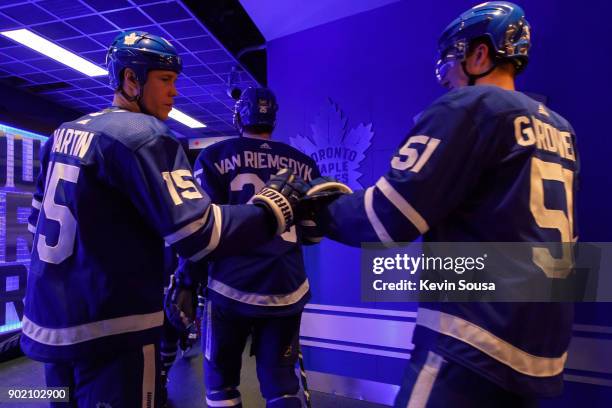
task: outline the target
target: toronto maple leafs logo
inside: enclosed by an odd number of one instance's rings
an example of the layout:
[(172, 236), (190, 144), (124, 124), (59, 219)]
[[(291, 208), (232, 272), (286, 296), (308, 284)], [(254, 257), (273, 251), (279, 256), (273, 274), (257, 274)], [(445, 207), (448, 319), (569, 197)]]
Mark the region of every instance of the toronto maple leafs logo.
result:
[(131, 34), (124, 36), (124, 44), (127, 45), (134, 45), (136, 41), (139, 37), (135, 34), (137, 33), (132, 32)]
[(365, 151), (369, 148), (373, 135), (372, 124), (360, 124), (347, 131), (347, 119), (338, 106), (330, 98), (327, 102), (321, 109), (319, 114), (311, 125), (312, 135), (307, 137), (300, 134), (295, 137), (290, 137), (290, 144), (314, 159), (319, 167), (322, 175), (333, 177), (355, 189), (363, 188), (358, 180), (363, 175), (359, 171), (360, 163), (365, 157)]

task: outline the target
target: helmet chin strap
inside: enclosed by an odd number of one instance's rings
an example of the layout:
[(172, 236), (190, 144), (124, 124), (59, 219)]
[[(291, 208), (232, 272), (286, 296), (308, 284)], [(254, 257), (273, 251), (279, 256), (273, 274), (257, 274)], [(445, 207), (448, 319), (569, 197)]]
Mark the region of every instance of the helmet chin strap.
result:
[(472, 74), (468, 72), (466, 65), (466, 61), (462, 61), (461, 65), (464, 73), (468, 78), (468, 86), (472, 86), (475, 85), (476, 81), (477, 80), (488, 75), (496, 68), (496, 64), (494, 62), (492, 65), (488, 70), (483, 73), (479, 74)]
[(137, 105), (142, 113), (150, 115), (152, 114), (147, 110), (142, 102), (142, 98), (144, 90), (144, 84), (141, 84), (141, 89), (142, 89), (138, 94), (134, 96), (130, 96), (124, 91), (123, 86), (121, 86), (120, 91), (121, 95), (129, 102), (136, 102)]

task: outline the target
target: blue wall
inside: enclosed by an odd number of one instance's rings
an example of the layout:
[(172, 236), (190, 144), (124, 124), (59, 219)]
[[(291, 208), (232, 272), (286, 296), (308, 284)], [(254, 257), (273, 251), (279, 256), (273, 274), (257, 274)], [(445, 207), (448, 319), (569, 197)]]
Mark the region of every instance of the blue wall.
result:
[[(274, 40), (268, 44), (269, 85), (277, 94), (280, 106), (276, 138), (286, 141), (298, 134), (311, 135), (311, 125), (330, 97), (347, 117), (349, 127), (372, 122), (375, 135), (361, 167), (363, 186), (369, 186), (386, 170), (392, 153), (413, 123), (413, 117), (444, 92), (436, 83), (433, 72), (437, 37), (449, 21), (477, 2), (454, 0), (450, 1), (403, 1)], [(530, 64), (517, 83), (518, 90), (545, 96), (549, 107), (566, 117), (575, 126), (582, 163), (581, 184), (578, 202), (580, 240), (585, 241), (612, 241), (612, 218), (609, 214), (612, 192), (610, 131), (604, 125), (612, 115), (612, 102), (608, 99), (612, 88), (612, 76), (607, 73), (612, 61), (612, 53), (607, 41), (607, 16), (612, 15), (612, 2), (599, 0), (581, 6), (570, 0), (533, 0), (522, 2), (532, 27), (533, 44)], [(414, 306), (402, 304), (364, 304), (359, 301), (359, 251), (325, 241), (320, 247), (307, 250), (314, 296), (313, 303), (360, 307), (410, 310)], [(353, 376), (385, 382), (394, 382), (377, 363), (368, 363), (366, 368), (352, 367)], [(579, 322), (609, 326), (612, 322), (599, 320), (593, 316), (608, 316), (610, 307), (592, 306), (588, 309), (580, 305)], [(313, 349), (309, 353), (311, 368), (333, 372), (334, 363), (326, 351)], [(584, 392), (585, 388), (610, 396), (610, 389), (568, 382), (568, 389)], [(612, 385), (612, 375), (597, 374), (603, 381)], [(601, 335), (611, 340), (612, 335)]]
[[(385, 170), (391, 152), (411, 126), (413, 117), (444, 91), (436, 84), (433, 74), (437, 36), (449, 21), (475, 2), (460, 0), (442, 2), (402, 1), (275, 40), (268, 44), (269, 66), (269, 84), (277, 92), (280, 108), (276, 137), (287, 140), (298, 133), (310, 133), (310, 125), (327, 97), (331, 97), (348, 117), (350, 126), (359, 122), (372, 123), (375, 135), (371, 149), (362, 167), (364, 186), (374, 181)], [(576, 129), (582, 162), (581, 189), (578, 199), (580, 239), (584, 241), (610, 241), (612, 234), (612, 218), (609, 213), (612, 190), (612, 179), (605, 170), (612, 169), (609, 159), (612, 153), (609, 131), (603, 125), (612, 115), (612, 103), (609, 98), (612, 87), (612, 76), (608, 73), (612, 58), (608, 41), (606, 16), (612, 15), (612, 3), (602, 0), (590, 2), (581, 8), (572, 0), (532, 0), (522, 2), (532, 26), (533, 45), (530, 65), (518, 81), (519, 90), (546, 96), (550, 107), (568, 118)]]

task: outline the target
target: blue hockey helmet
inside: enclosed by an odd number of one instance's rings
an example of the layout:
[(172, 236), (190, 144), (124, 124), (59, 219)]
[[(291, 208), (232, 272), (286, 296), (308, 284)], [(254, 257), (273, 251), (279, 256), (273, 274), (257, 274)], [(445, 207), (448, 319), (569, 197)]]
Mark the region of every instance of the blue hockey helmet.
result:
[[(445, 64), (449, 61), (465, 61), (471, 41), (479, 39), (486, 39), (490, 44), (494, 58), (498, 61), (509, 60), (514, 63), (517, 73), (522, 71), (528, 62), (528, 53), (530, 46), (530, 26), (525, 17), (525, 13), (521, 7), (510, 2), (500, 1), (493, 1), (477, 5), (463, 13), (448, 25), (441, 35), (438, 41), (438, 49), (439, 57), (436, 69), (436, 75), (440, 82), (445, 74)], [(475, 78), (486, 75), (491, 71), (475, 77)]]
[(108, 69), (110, 84), (114, 90), (120, 88), (122, 81), (122, 75), (125, 68), (129, 68), (133, 70), (140, 85), (143, 87), (146, 81), (148, 72), (152, 70), (166, 70), (173, 71), (179, 74), (182, 69), (182, 61), (174, 46), (162, 37), (139, 31), (131, 31), (119, 34), (114, 40), (107, 53), (106, 58), (106, 64)]
[(235, 105), (234, 110), (233, 122), (236, 127), (241, 133), (246, 130), (256, 133), (265, 132), (272, 132), (276, 123), (276, 114), (278, 110), (278, 105), (274, 94), (269, 88), (263, 88), (247, 87), (241, 94)]

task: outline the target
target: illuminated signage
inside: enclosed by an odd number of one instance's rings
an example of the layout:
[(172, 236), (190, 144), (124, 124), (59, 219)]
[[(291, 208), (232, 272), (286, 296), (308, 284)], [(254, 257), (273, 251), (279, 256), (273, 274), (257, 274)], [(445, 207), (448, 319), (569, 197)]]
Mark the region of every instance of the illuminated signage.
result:
[(27, 229), (27, 219), (30, 213), (30, 209), (35, 183), (40, 168), (39, 151), (45, 137), (33, 133), (0, 124), (0, 333), (16, 330), (21, 327), (20, 321), (23, 316), (23, 303), (32, 242), (32, 235)]

